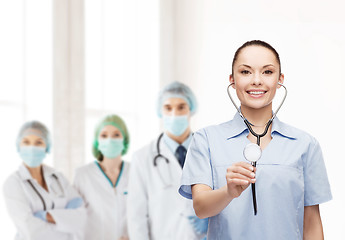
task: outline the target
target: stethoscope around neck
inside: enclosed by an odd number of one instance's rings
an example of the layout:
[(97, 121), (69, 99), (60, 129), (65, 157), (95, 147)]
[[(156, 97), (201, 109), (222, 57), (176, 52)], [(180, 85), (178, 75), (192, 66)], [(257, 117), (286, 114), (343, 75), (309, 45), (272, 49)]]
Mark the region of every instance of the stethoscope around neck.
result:
[(159, 166), (158, 162), (163, 160), (164, 161), (165, 161), (168, 166), (170, 164), (170, 160), (162, 154), (161, 153), (160, 144), (164, 133), (161, 133), (157, 140), (156, 147), (157, 154), (156, 155), (153, 159), (153, 165), (157, 171), (160, 178), (166, 189), (167, 188), (173, 186), (172, 183), (173, 178), (172, 177), (171, 169), (169, 166), (169, 182), (165, 181), (165, 179), (160, 170), (158, 164)]
[[(253, 136), (257, 138), (257, 142), (256, 144), (252, 143), (250, 143), (244, 148), (243, 152), (244, 158), (250, 162), (252, 166), (256, 167), (256, 163), (261, 157), (262, 151), (260, 147), (260, 139), (266, 135), (268, 131), (268, 130), (272, 123), (278, 112), (282, 106), (286, 98), (287, 94), (287, 89), (283, 84), (279, 83), (278, 84), (284, 88), (285, 92), (285, 93), (281, 102), (276, 110), (273, 114), (271, 118), (267, 121), (264, 131), (260, 134), (256, 133), (252, 128), (253, 124), (248, 121), (243, 115), (240, 109), (235, 102), (232, 97), (229, 88), (235, 83), (231, 83), (227, 88), (227, 92), (230, 99), (233, 104), (249, 130)], [(253, 206), (254, 210), (254, 215), (258, 214), (257, 213), (257, 204), (256, 200), (255, 183), (252, 183)]]
[[(43, 207), (43, 210), (46, 211), (47, 209), (46, 202), (45, 202), (43, 197), (39, 192), (32, 182), (31, 181), (29, 178), (27, 181), (32, 188), (40, 199), (42, 203)], [(59, 186), (62, 194), (64, 193), (63, 188), (58, 178), (55, 174), (52, 174), (53, 178), (55, 179)], [(54, 205), (54, 201), (52, 204), (52, 208), (53, 210), (55, 206)]]
[(160, 143), (162, 138), (164, 134), (165, 133), (161, 133), (159, 137), (158, 138), (156, 145), (157, 155), (154, 157), (153, 161), (154, 167), (157, 167), (157, 161), (160, 157), (161, 158), (168, 164), (170, 163), (169, 159), (163, 155), (161, 154), (160, 147)]

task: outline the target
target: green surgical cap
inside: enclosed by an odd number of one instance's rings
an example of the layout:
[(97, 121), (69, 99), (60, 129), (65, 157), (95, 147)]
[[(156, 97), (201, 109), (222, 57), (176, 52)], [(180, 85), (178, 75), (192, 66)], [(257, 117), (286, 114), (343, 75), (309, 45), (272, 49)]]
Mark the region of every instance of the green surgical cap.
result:
[(92, 152), (95, 158), (96, 158), (100, 161), (103, 161), (103, 157), (102, 153), (98, 150), (98, 137), (100, 132), (105, 126), (110, 125), (114, 126), (120, 130), (123, 136), (123, 140), (124, 148), (122, 152), (122, 156), (126, 154), (128, 150), (130, 139), (130, 137), (126, 126), (125, 123), (119, 116), (115, 115), (109, 115), (105, 117), (104, 117), (96, 126), (94, 134), (94, 139), (92, 147)]
[(182, 83), (175, 81), (165, 86), (160, 92), (157, 101), (157, 113), (159, 117), (162, 117), (162, 106), (165, 100), (169, 98), (180, 98), (186, 101), (189, 106), (192, 115), (196, 112), (197, 108), (197, 103), (196, 98), (194, 94), (190, 88), (186, 85)]

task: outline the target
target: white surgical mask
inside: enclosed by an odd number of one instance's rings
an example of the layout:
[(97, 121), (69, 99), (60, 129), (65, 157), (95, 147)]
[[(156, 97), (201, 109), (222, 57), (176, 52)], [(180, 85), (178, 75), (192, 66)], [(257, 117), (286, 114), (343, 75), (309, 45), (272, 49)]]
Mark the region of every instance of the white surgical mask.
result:
[(180, 136), (185, 132), (189, 125), (189, 122), (188, 115), (176, 116), (171, 116), (163, 115), (163, 121), (164, 129), (166, 130), (175, 136)]
[(30, 167), (38, 167), (43, 161), (46, 155), (46, 148), (33, 146), (21, 146), (20, 149), (19, 153), (25, 164)]
[(108, 139), (101, 139), (99, 140), (98, 149), (104, 156), (111, 159), (116, 157), (120, 155), (124, 148), (123, 140), (122, 138), (120, 139), (106, 138)]

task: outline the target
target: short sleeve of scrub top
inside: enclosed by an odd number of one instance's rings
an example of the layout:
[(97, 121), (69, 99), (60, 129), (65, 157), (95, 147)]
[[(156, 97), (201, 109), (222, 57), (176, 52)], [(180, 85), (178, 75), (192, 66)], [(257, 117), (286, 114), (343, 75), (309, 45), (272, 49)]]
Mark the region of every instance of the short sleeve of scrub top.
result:
[(203, 184), (207, 185), (213, 189), (212, 173), (208, 143), (206, 133), (203, 129), (195, 133), (194, 133), (192, 141), (187, 153), (186, 159), (191, 159), (185, 162), (181, 185), (179, 192), (181, 195), (187, 198), (192, 199), (191, 185), (196, 184)]
[(309, 147), (303, 169), (304, 169), (304, 206), (310, 206), (325, 202), (331, 199), (331, 192), (330, 187), (328, 183), (328, 179), (326, 169), (323, 158), (322, 152), (319, 144), (315, 138), (312, 138), (312, 141)]

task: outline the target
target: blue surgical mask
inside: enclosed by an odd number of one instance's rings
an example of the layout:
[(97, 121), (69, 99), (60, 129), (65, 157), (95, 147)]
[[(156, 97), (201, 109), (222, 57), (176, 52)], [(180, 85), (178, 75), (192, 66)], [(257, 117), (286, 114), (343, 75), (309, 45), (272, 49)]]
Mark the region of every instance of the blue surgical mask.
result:
[(46, 148), (33, 146), (21, 146), (20, 149), (19, 153), (25, 164), (30, 167), (38, 167), (43, 161), (46, 155)]
[(163, 115), (163, 121), (164, 129), (166, 130), (175, 136), (180, 136), (185, 132), (189, 125), (189, 122), (188, 115), (176, 116), (171, 116)]
[(101, 139), (99, 140), (98, 149), (105, 157), (112, 159), (120, 155), (124, 148), (123, 139), (118, 139), (109, 138), (105, 139)]

